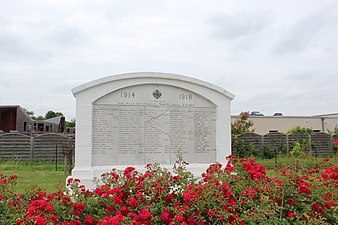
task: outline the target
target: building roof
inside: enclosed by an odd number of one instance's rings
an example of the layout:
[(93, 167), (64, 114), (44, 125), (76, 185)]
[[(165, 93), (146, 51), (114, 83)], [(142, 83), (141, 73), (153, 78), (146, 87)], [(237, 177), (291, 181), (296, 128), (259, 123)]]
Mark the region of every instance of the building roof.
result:
[(0, 105), (0, 109), (1, 111), (11, 109), (16, 109), (20, 107), (21, 108), (19, 105)]
[(31, 120), (32, 120), (30, 116), (26, 111), (26, 110), (19, 105), (0, 105), (0, 111), (8, 110), (9, 109), (13, 109), (20, 110), (25, 116)]
[(323, 114), (315, 115), (312, 117), (338, 117), (338, 113), (331, 113), (327, 114)]
[(49, 119), (43, 120), (46, 122), (54, 123), (55, 124), (60, 124), (61, 122), (61, 118), (62, 120), (63, 116), (57, 116), (59, 117), (54, 117)]
[[(323, 114), (308, 116), (284, 116), (286, 115), (278, 116), (280, 115), (276, 116), (271, 115), (265, 116), (267, 115), (262, 116), (252, 115), (250, 113), (249, 118), (274, 118), (278, 119), (287, 118), (302, 118), (306, 119), (317, 118), (323, 117), (326, 118), (330, 118), (337, 119), (338, 117), (338, 113), (332, 113), (328, 114)], [(236, 118), (241, 116), (240, 115), (231, 115), (232, 118)]]

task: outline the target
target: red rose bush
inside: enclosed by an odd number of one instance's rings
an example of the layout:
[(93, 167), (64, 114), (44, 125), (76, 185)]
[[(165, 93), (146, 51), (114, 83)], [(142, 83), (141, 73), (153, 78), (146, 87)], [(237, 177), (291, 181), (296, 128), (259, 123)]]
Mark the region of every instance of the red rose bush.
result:
[(286, 167), (274, 171), (278, 174), (275, 178), (267, 176), (265, 167), (257, 163), (252, 159), (238, 159), (230, 155), (227, 165), (222, 165), (218, 163), (213, 164), (199, 177), (194, 177), (182, 164), (176, 167), (172, 173), (156, 164), (146, 166), (146, 173), (140, 173), (132, 167), (128, 167), (123, 171), (114, 170), (101, 176), (100, 180), (101, 184), (94, 190), (86, 190), (78, 179), (69, 179), (67, 185), (71, 188), (71, 192), (60, 191), (48, 194), (38, 189), (33, 189), (23, 195), (13, 192), (17, 177), (0, 175), (0, 224), (13, 224), (22, 225), (35, 224), (40, 225), (49, 224), (72, 225), (120, 225), (124, 224), (141, 225), (159, 224), (170, 225), (243, 224), (338, 224), (338, 166), (334, 166), (330, 161), (325, 159), (319, 166), (298, 168)]

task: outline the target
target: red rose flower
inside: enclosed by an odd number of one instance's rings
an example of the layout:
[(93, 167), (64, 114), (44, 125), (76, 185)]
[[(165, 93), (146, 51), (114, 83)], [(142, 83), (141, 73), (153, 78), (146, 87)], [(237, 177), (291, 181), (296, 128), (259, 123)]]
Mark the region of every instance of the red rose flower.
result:
[(207, 213), (209, 217), (211, 217), (215, 215), (215, 212), (213, 210), (209, 210), (208, 213)]
[(93, 218), (89, 215), (87, 215), (84, 222), (86, 225), (92, 225), (94, 222)]

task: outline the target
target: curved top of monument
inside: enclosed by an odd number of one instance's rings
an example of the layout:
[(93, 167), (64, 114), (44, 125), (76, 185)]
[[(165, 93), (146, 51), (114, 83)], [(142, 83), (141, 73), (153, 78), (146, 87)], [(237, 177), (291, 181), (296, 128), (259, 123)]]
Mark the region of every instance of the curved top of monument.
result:
[(183, 82), (190, 83), (207, 88), (220, 93), (232, 99), (236, 96), (228, 91), (222, 88), (207, 82), (194, 78), (186, 76), (175, 74), (164, 73), (156, 72), (136, 72), (134, 73), (129, 73), (113, 75), (102, 78), (92, 81), (83, 84), (72, 89), (72, 93), (75, 95), (78, 93), (86, 90), (96, 86), (111, 82), (124, 80), (143, 79), (141, 78), (148, 79), (159, 79), (175, 80)]

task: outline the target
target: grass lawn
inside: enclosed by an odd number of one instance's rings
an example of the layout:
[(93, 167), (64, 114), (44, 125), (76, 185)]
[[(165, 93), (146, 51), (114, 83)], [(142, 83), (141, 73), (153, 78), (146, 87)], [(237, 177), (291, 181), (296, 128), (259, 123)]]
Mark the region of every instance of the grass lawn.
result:
[(277, 161), (275, 158), (269, 159), (257, 159), (256, 162), (262, 165), (268, 170), (274, 170), (277, 166), (277, 168), (281, 168), (284, 166), (298, 165), (304, 167), (312, 167), (320, 164), (324, 159), (325, 158), (329, 158), (331, 162), (335, 165), (338, 165), (338, 157), (334, 155), (333, 154), (328, 156), (326, 155), (320, 155), (316, 157), (312, 155), (308, 154), (297, 158), (289, 156), (285, 156), (277, 157)]
[(22, 193), (34, 186), (37, 186), (47, 191), (47, 193), (51, 193), (57, 191), (59, 187), (65, 189), (65, 182), (67, 176), (63, 170), (63, 165), (58, 165), (57, 172), (55, 168), (55, 163), (51, 162), (22, 161), (0, 161), (0, 173), (4, 174), (9, 176), (14, 174), (18, 176), (17, 183), (15, 187), (15, 192)]
[[(28, 161), (18, 161), (14, 160), (12, 161), (0, 161), (0, 174), (4, 174), (9, 176), (15, 173), (18, 177), (18, 182), (15, 188), (16, 192), (22, 193), (34, 186), (37, 186), (47, 191), (47, 193), (51, 193), (56, 191), (60, 188), (65, 189), (65, 183), (67, 175), (64, 171), (64, 167), (62, 163), (58, 165), (58, 171), (56, 171), (54, 162)], [(257, 163), (261, 164), (266, 167), (268, 176), (273, 177), (279, 176), (274, 169), (277, 167), (280, 168), (284, 165), (294, 165), (295, 163), (300, 166), (304, 166), (311, 167), (318, 164), (322, 161), (325, 156), (320, 156), (317, 158), (313, 156), (307, 155), (306, 157), (294, 158), (286, 156), (280, 157), (277, 158), (277, 165), (274, 159), (258, 159)], [(334, 165), (338, 165), (338, 157), (331, 155), (330, 160)]]

